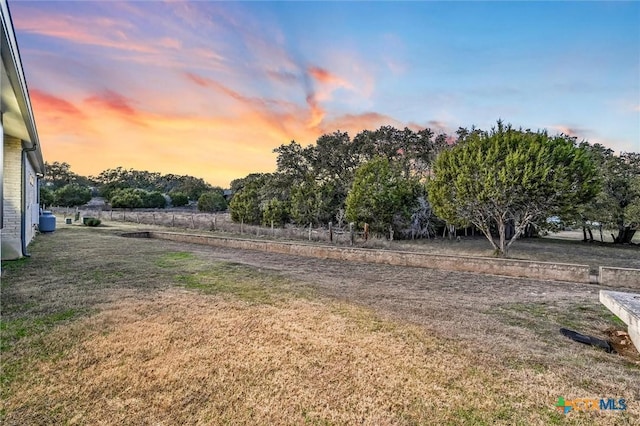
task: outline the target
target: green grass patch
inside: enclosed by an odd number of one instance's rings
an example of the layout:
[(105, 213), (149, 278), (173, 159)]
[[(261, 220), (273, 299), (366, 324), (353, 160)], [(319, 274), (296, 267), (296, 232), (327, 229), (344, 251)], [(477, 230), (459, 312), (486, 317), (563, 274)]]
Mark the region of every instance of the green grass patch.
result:
[(19, 270), (29, 263), (31, 259), (26, 257), (15, 260), (7, 261), (2, 261), (1, 264), (2, 271), (11, 272)]
[[(63, 350), (45, 343), (45, 335), (54, 327), (78, 316), (81, 312), (72, 308), (55, 313), (29, 318), (21, 318), (10, 320), (3, 319), (0, 323), (0, 354), (2, 354), (2, 365), (0, 371), (0, 397), (5, 398), (9, 395), (11, 383), (21, 376), (28, 374), (29, 365), (35, 359), (54, 359), (63, 355)], [(29, 357), (16, 357), (14, 350), (17, 346), (21, 346)], [(27, 345), (20, 345), (24, 340)], [(72, 342), (64, 342), (68, 345)]]
[(0, 323), (0, 353), (8, 350), (16, 344), (21, 339), (37, 335), (45, 332), (59, 323), (75, 317), (80, 313), (76, 310), (72, 309), (68, 309), (63, 311), (41, 316), (30, 318), (21, 318), (10, 320), (2, 320)]
[(624, 323), (601, 304), (574, 304), (547, 302), (537, 303), (515, 303), (502, 305), (484, 312), (497, 317), (502, 322), (509, 325), (533, 330), (540, 335), (548, 334), (552, 329), (554, 333), (558, 328), (562, 327), (578, 331), (594, 330), (594, 325), (597, 329), (615, 326), (624, 326)]
[(189, 252), (168, 252), (162, 254), (155, 262), (156, 266), (164, 268), (175, 268), (183, 265), (187, 261), (191, 260), (195, 258), (194, 254)]
[(290, 297), (306, 297), (310, 295), (309, 289), (295, 288), (290, 280), (274, 272), (260, 269), (245, 265), (228, 262), (219, 262), (212, 264), (208, 264), (206, 268), (192, 273), (175, 275), (175, 280), (180, 286), (201, 291), (208, 294), (222, 294), (231, 295), (247, 302), (259, 304), (272, 304)]

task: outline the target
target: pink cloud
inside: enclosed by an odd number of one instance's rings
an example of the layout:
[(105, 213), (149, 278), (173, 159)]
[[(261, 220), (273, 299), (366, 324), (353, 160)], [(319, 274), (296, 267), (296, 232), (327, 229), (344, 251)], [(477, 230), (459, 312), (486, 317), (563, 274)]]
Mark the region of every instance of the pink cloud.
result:
[(147, 53), (155, 52), (154, 48), (147, 44), (134, 42), (128, 37), (126, 32), (132, 28), (123, 21), (99, 17), (74, 17), (66, 15), (57, 15), (45, 14), (33, 8), (29, 12), (29, 19), (20, 20), (16, 22), (16, 30), (23, 32), (41, 35), (65, 40), (73, 43), (113, 48), (120, 50)]
[(130, 100), (118, 93), (110, 90), (106, 90), (101, 93), (95, 94), (85, 99), (84, 102), (89, 107), (100, 110), (104, 113), (112, 114), (139, 125), (144, 124), (144, 119), (143, 114), (132, 106)]
[(34, 89), (30, 91), (30, 97), (33, 103), (37, 108), (39, 110), (46, 111), (48, 115), (54, 116), (72, 116), (78, 118), (84, 116), (83, 112), (77, 107), (73, 103), (40, 90)]

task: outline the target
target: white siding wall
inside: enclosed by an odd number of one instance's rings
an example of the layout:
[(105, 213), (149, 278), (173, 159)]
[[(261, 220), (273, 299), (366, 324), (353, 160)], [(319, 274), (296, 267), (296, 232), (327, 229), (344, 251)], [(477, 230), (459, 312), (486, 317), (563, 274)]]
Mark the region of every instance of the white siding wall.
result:
[(22, 256), (22, 251), (20, 234), (21, 218), (21, 184), (22, 176), (21, 165), (22, 145), (19, 139), (4, 135), (3, 151), (3, 168), (4, 172), (3, 181), (3, 196), (4, 220), (2, 232), (2, 259), (15, 259)]

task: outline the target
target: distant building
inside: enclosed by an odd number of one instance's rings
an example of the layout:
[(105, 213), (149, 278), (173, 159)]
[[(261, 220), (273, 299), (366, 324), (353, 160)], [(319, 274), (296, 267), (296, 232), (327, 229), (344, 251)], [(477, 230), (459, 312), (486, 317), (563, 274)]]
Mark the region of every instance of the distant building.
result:
[(1, 40), (0, 53), (2, 61), (2, 71), (0, 83), (1, 94), (0, 125), (2, 129), (2, 148), (0, 160), (2, 164), (0, 179), (1, 204), (0, 208), (1, 220), (0, 226), (1, 256), (3, 260), (17, 259), (27, 255), (27, 247), (35, 235), (39, 221), (39, 181), (45, 171), (43, 158), (34, 119), (27, 87), (11, 18), (6, 0), (0, 0), (1, 24)]

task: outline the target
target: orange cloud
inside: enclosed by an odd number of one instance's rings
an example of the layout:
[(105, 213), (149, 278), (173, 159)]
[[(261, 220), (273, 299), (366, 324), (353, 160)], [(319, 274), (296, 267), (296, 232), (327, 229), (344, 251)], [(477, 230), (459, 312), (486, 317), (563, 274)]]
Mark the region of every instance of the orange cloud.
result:
[(305, 98), (310, 109), (310, 113), (309, 117), (307, 121), (307, 127), (311, 129), (317, 128), (323, 120), (325, 116), (325, 112), (323, 108), (319, 105), (314, 95), (309, 95)]
[(325, 69), (318, 67), (312, 66), (308, 68), (309, 74), (316, 80), (321, 83), (328, 84), (334, 84), (334, 85), (347, 87), (348, 85), (344, 80), (328, 71)]
[(236, 113), (241, 114), (246, 114), (251, 111), (251, 119), (254, 121), (258, 119), (270, 123), (273, 129), (277, 129), (282, 134), (286, 134), (289, 129), (299, 127), (300, 123), (305, 122), (307, 129), (316, 129), (322, 121), (326, 113), (315, 98), (313, 94), (307, 95), (306, 100), (309, 110), (305, 111), (291, 102), (245, 96), (234, 90), (214, 80), (189, 72), (183, 73), (187, 79), (200, 87), (206, 87), (216, 91), (236, 101), (240, 108)]

